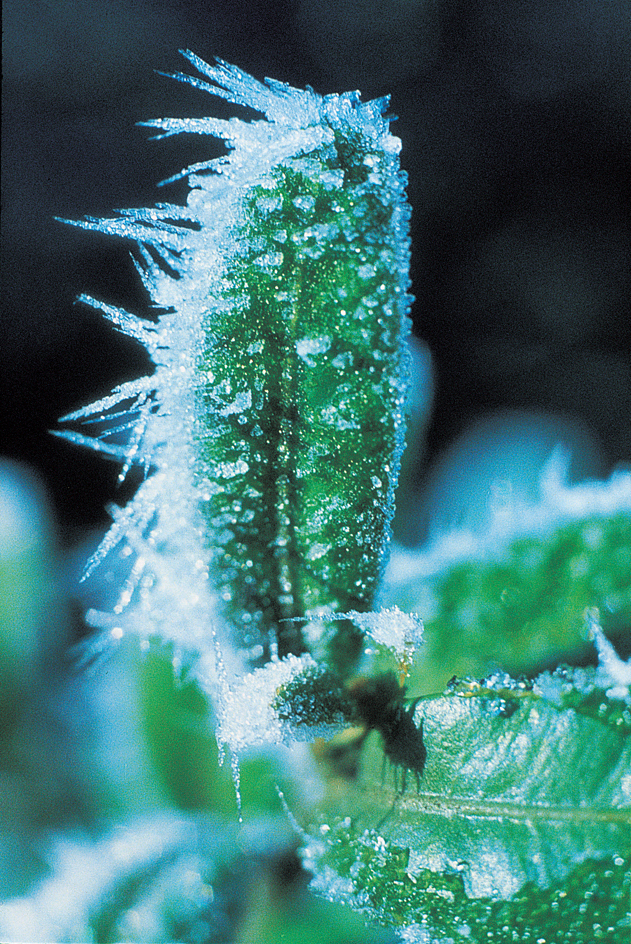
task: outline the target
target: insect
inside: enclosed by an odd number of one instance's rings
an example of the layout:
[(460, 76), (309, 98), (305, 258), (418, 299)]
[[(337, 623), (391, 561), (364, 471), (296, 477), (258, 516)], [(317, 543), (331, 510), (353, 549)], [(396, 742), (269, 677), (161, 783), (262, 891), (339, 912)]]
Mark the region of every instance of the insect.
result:
[[(382, 738), (384, 750), (384, 766), (388, 760), (395, 768), (395, 790), (403, 795), (407, 785), (408, 771), (413, 773), (419, 790), (427, 755), (423, 734), (423, 720), (417, 728), (414, 722), (414, 714), (419, 697), (406, 704), (406, 687), (400, 686), (394, 671), (389, 671), (370, 678), (357, 678), (348, 683), (347, 689), (354, 703), (357, 721), (365, 726), (364, 740), (372, 730), (378, 731)], [(399, 771), (401, 775), (399, 792)]]

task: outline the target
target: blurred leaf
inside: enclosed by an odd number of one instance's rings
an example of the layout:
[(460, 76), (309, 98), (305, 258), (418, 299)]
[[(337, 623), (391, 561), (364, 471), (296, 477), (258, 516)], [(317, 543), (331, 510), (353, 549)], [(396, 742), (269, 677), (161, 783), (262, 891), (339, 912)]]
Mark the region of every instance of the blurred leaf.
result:
[(211, 706), (195, 680), (175, 658), (173, 648), (154, 639), (144, 654), (137, 646), (136, 665), (139, 681), (140, 703), (144, 729), (152, 761), (171, 800), (181, 810), (214, 810), (234, 815), (236, 809), (233, 786), (229, 769), (220, 767)]
[(42, 487), (31, 472), (25, 467), (0, 459), (0, 713), (13, 713), (20, 698), (31, 698), (43, 675), (50, 674), (49, 662), (57, 659), (67, 633), (66, 616), (66, 602), (59, 591), (57, 563), (53, 537), (53, 525)]
[(552, 528), (549, 532), (516, 537), (503, 547), (499, 536), (492, 551), (465, 554), (424, 575), (421, 554), (410, 578), (388, 588), (387, 600), (424, 615), (427, 648), (419, 653), (409, 686), (418, 691), (431, 691), (454, 675), (482, 675), (497, 666), (515, 674), (566, 661), (576, 663), (592, 653), (583, 630), (585, 608), (598, 606), (608, 635), (628, 633), (631, 622), (631, 515), (620, 513), (609, 518), (593, 516)]

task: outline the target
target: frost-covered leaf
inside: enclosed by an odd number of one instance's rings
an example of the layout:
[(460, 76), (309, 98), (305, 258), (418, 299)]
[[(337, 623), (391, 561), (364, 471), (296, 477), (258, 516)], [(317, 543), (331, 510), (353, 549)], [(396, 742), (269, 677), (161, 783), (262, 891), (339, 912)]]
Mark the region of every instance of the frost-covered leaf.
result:
[[(163, 118), (144, 123), (167, 135), (189, 132), (225, 139), (229, 156), (200, 162), (182, 171), (192, 186), (187, 207), (162, 204), (151, 209), (125, 210), (112, 220), (87, 219), (77, 225), (137, 241), (141, 258), (138, 269), (155, 306), (164, 310), (156, 325), (83, 295), (81, 300), (102, 310), (116, 328), (143, 343), (157, 366), (153, 375), (69, 416), (72, 421), (100, 423), (94, 447), (125, 461), (142, 463), (149, 475), (123, 513), (114, 512), (115, 523), (89, 568), (115, 553), (128, 564), (114, 614), (91, 612), (90, 621), (115, 635), (128, 630), (159, 635), (208, 654), (206, 672), (212, 677), (214, 641), (208, 617), (217, 615), (232, 626), (232, 641), (254, 664), (273, 655), (299, 655), (310, 648), (297, 618), (331, 612), (370, 611), (383, 570), (403, 441), (403, 410), (407, 387), (409, 215), (399, 163), (400, 141), (390, 135), (386, 99), (362, 104), (358, 93), (322, 96), (269, 80), (261, 83), (225, 62), (210, 66), (188, 51), (184, 55), (209, 81), (176, 75), (193, 86), (264, 114), (260, 120)], [(340, 620), (330, 633), (328, 658), (343, 672), (349, 672), (361, 648), (361, 630), (350, 620)], [(67, 438), (85, 445), (85, 433), (72, 431)], [(129, 412), (122, 412), (125, 396), (135, 398)]]
[(587, 859), (572, 869), (563, 880), (551, 887), (542, 889), (532, 882), (526, 883), (511, 899), (471, 898), (466, 893), (463, 876), (468, 868), (465, 861), (457, 860), (442, 874), (426, 869), (416, 869), (411, 863), (409, 850), (383, 838), (378, 831), (357, 829), (347, 819), (325, 830), (327, 849), (325, 856), (308, 849), (307, 861), (317, 872), (311, 886), (329, 900), (351, 902), (364, 913), (368, 921), (398, 928), (401, 944), (521, 944), (525, 942), (551, 942), (561, 944), (621, 944), (630, 934), (629, 899), (631, 892), (631, 854), (616, 855), (598, 859)]
[(598, 607), (607, 635), (626, 634), (631, 616), (631, 474), (619, 473), (606, 482), (570, 487), (543, 479), (541, 504), (505, 510), (483, 534), (457, 533), (442, 536), (432, 547), (414, 552), (396, 551), (390, 563), (385, 601), (422, 613), (426, 629), (426, 645), (420, 653), (412, 680), (417, 691), (430, 691), (453, 675), (481, 675), (498, 666), (513, 673), (539, 671), (547, 664), (582, 659), (590, 650), (584, 627), (585, 608)]
[[(610, 698), (595, 683), (595, 670), (567, 671), (529, 683), (498, 676), (482, 683), (456, 681), (444, 695), (420, 699), (413, 716), (417, 731), (422, 725), (427, 757), (418, 790), (408, 782), (405, 792), (396, 791), (393, 774), (383, 772), (383, 744), (375, 733), (363, 750), (361, 776), (339, 804), (339, 781), (334, 781), (329, 810), (324, 814), (307, 854), (318, 860), (315, 884), (326, 894), (337, 894), (361, 907), (369, 895), (373, 917), (397, 924), (432, 923), (444, 933), (475, 926), (481, 916), (525, 912), (524, 904), (548, 900), (548, 926), (552, 926), (553, 903), (564, 889), (574, 888), (566, 910), (579, 917), (585, 889), (574, 877), (594, 872), (596, 887), (614, 889), (614, 902), (623, 897), (631, 879), (631, 711), (628, 701)], [(402, 757), (411, 745), (400, 739)], [(498, 932), (491, 940), (512, 940)]]
[(229, 599), (232, 618), (251, 639), (275, 626), (281, 656), (302, 646), (293, 618), (326, 607), (341, 611), (371, 608), (380, 577), (402, 442), (405, 288), (401, 251), (401, 188), (392, 154), (365, 131), (344, 125), (337, 116), (327, 125), (324, 143), (303, 156), (281, 162), (240, 193), (232, 227), (234, 243), (213, 292), (205, 322), (206, 341), (199, 368), (207, 381), (199, 392), (200, 471), (208, 482), (204, 512), (217, 545), (213, 552), (223, 598)]

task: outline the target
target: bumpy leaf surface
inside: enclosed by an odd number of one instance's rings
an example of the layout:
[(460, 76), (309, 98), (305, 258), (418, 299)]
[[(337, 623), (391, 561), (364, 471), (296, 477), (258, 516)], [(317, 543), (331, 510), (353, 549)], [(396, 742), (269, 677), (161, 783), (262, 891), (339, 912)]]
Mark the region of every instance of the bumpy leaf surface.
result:
[(201, 466), (210, 493), (203, 507), (214, 542), (214, 570), (233, 620), (241, 624), (245, 636), (276, 628), (281, 655), (295, 647), (296, 624), (286, 621), (327, 608), (342, 611), (371, 608), (381, 574), (402, 443), (405, 360), (402, 342), (405, 332), (405, 284), (401, 274), (400, 187), (392, 157), (366, 138), (342, 128), (322, 148), (278, 166), (246, 192), (221, 302), (216, 297), (205, 319), (206, 345), (199, 368), (208, 381), (200, 391), (199, 430)]
[[(368, 895), (379, 920), (407, 925), (434, 919), (442, 934), (474, 925), (493, 916), (527, 915), (528, 908), (545, 901), (546, 928), (556, 927), (552, 918), (564, 899), (567, 913), (580, 920), (585, 888), (576, 877), (590, 875), (594, 890), (587, 904), (591, 915), (608, 916), (601, 897), (611, 896), (611, 927), (624, 928), (622, 905), (631, 880), (631, 708), (590, 684), (590, 674), (582, 673), (580, 688), (571, 674), (547, 676), (533, 686), (499, 677), (486, 683), (456, 682), (446, 694), (419, 701), (413, 718), (418, 729), (422, 719), (427, 758), (419, 789), (409, 783), (404, 793), (397, 792), (391, 774), (382, 775), (382, 747), (376, 734), (363, 759), (363, 770), (345, 810), (354, 809), (353, 819), (335, 816), (334, 800), (319, 835), (323, 840), (319, 884), (326, 894), (336, 887), (322, 862), (348, 881), (344, 893), (359, 903)], [(473, 940), (511, 941), (510, 935), (497, 929), (496, 937), (473, 936)], [(558, 937), (569, 942), (591, 940), (580, 936)], [(534, 935), (538, 918), (527, 918)], [(615, 941), (615, 936), (593, 938)]]
[[(197, 647), (209, 645), (209, 615), (219, 613), (232, 627), (232, 640), (254, 660), (271, 655), (299, 654), (309, 649), (299, 619), (327, 612), (370, 611), (383, 568), (403, 441), (403, 410), (407, 387), (409, 215), (399, 163), (400, 142), (390, 134), (385, 99), (362, 104), (358, 93), (322, 96), (268, 80), (263, 84), (223, 61), (212, 67), (187, 51), (185, 55), (210, 82), (178, 74), (180, 80), (264, 115), (258, 119), (157, 119), (145, 123), (167, 136), (187, 131), (222, 138), (232, 153), (184, 169), (192, 188), (185, 208), (162, 203), (154, 208), (122, 211), (119, 218), (77, 224), (138, 242), (141, 275), (155, 305), (164, 310), (155, 326), (114, 307), (84, 297), (124, 332), (144, 343), (157, 368), (152, 376), (122, 386), (110, 396), (67, 416), (68, 420), (105, 424), (95, 440), (73, 430), (67, 438), (122, 459), (125, 472), (132, 462), (143, 463), (149, 475), (123, 513), (114, 508), (115, 524), (88, 566), (89, 573), (120, 545), (123, 560), (131, 559), (131, 572), (113, 614), (89, 613), (91, 623), (118, 633), (131, 629)], [(349, 622), (339, 625), (326, 644), (335, 667), (348, 672), (361, 646), (361, 633)]]
[[(586, 607), (598, 607), (608, 636), (623, 638), (631, 617), (631, 476), (621, 475), (614, 481), (591, 487), (603, 504), (610, 493), (614, 493), (602, 515), (591, 495), (582, 496), (580, 487), (567, 488), (559, 484), (555, 494), (517, 516), (508, 533), (498, 526), (475, 538), (470, 535), (450, 535), (450, 547), (395, 556), (390, 571), (391, 584), (386, 590), (386, 600), (423, 614), (427, 646), (419, 653), (412, 681), (415, 691), (434, 690), (436, 678), (486, 674), (490, 665), (499, 665), (513, 674), (535, 674), (548, 664), (583, 661), (592, 649), (584, 634), (584, 614)], [(563, 504), (576, 506), (567, 511)]]

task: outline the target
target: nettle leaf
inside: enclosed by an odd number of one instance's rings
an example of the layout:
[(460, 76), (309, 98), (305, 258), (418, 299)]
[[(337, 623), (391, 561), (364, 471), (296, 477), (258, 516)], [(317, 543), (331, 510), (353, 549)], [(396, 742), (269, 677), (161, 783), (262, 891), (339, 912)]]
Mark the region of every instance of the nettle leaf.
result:
[(273, 628), (278, 638), (280, 656), (305, 650), (295, 618), (325, 610), (371, 609), (381, 576), (402, 443), (406, 359), (402, 344), (405, 334), (406, 282), (401, 251), (401, 185), (393, 158), (363, 130), (332, 121), (323, 145), (255, 177), (240, 197), (231, 255), (218, 279), (205, 320), (205, 345), (199, 368), (206, 381), (199, 391), (198, 433), (202, 473), (212, 485), (203, 507), (214, 541), (213, 566), (227, 611), (246, 639), (266, 640)]
[[(188, 131), (223, 139), (230, 153), (189, 167), (171, 179), (187, 175), (191, 188), (186, 208), (162, 203), (153, 208), (121, 211), (119, 218), (75, 224), (138, 242), (140, 274), (155, 306), (163, 310), (156, 325), (83, 295), (81, 300), (102, 310), (117, 329), (144, 343), (156, 366), (154, 375), (121, 386), (109, 396), (66, 417), (68, 421), (97, 424), (94, 440), (75, 430), (66, 437), (123, 461), (122, 477), (132, 462), (142, 464), (149, 475), (125, 510), (113, 508), (114, 525), (86, 569), (89, 576), (105, 559), (120, 572), (123, 590), (111, 613), (89, 612), (90, 621), (116, 637), (129, 630), (205, 650), (212, 676), (211, 614), (232, 626), (231, 642), (254, 664), (273, 656), (299, 655), (311, 649), (301, 619), (326, 613), (371, 611), (382, 573), (402, 449), (408, 365), (409, 213), (399, 161), (400, 142), (389, 133), (387, 98), (362, 104), (358, 93), (322, 96), (266, 79), (264, 84), (220, 60), (212, 67), (187, 51), (185, 56), (209, 81), (178, 74), (175, 78), (263, 115), (257, 119), (158, 119), (144, 123), (167, 136)], [(351, 620), (342, 620), (319, 631), (334, 667), (347, 675), (360, 652), (362, 633)]]
[[(396, 790), (394, 776), (383, 769), (383, 745), (375, 733), (366, 747), (359, 779), (336, 818), (334, 801), (314, 835), (318, 838), (307, 854), (318, 858), (316, 887), (332, 895), (336, 876), (346, 898), (368, 909), (378, 920), (403, 926), (421, 922), (434, 933), (457, 935), (455, 939), (506, 941), (527, 939), (510, 937), (518, 913), (531, 933), (567, 927), (558, 908), (586, 929), (584, 913), (607, 920), (603, 925), (621, 928), (631, 876), (631, 708), (627, 702), (611, 699), (594, 684), (595, 673), (584, 670), (577, 679), (569, 670), (530, 683), (499, 677), (482, 682), (455, 682), (444, 695), (420, 699), (413, 714), (416, 730), (422, 725), (427, 756), (418, 791), (410, 781), (404, 793)], [(495, 929), (490, 937), (464, 929), (479, 926)], [(594, 886), (588, 899), (583, 881), (588, 874)], [(612, 904), (611, 912), (603, 904), (604, 894)], [(494, 925), (495, 917), (509, 926)], [(536, 902), (544, 911), (537, 917)], [(567, 940), (592, 940), (578, 936)], [(343, 814), (354, 811), (352, 820)]]
[(513, 674), (535, 674), (548, 664), (582, 661), (591, 649), (584, 632), (584, 609), (598, 606), (607, 635), (625, 635), (631, 615), (631, 476), (620, 472), (606, 482), (567, 487), (553, 455), (542, 477), (542, 495), (539, 504), (504, 510), (483, 534), (458, 533), (446, 535), (429, 548), (416, 552), (395, 552), (390, 564), (385, 599), (404, 608), (418, 610), (424, 617), (427, 645), (418, 655), (412, 681), (415, 691), (432, 691), (437, 677), (446, 679), (454, 675), (482, 675), (499, 666)]
[(307, 863), (318, 869), (312, 885), (319, 893), (332, 900), (351, 901), (373, 921), (398, 928), (402, 944), (442, 944), (445, 940), (458, 944), (512, 944), (531, 941), (562, 942), (566, 944), (620, 944), (629, 932), (629, 896), (631, 892), (631, 861), (629, 854), (586, 860), (571, 870), (563, 880), (551, 887), (542, 889), (530, 881), (508, 900), (499, 900), (488, 897), (470, 898), (466, 892), (462, 873), (466, 871), (467, 863), (459, 860), (445, 873), (437, 873), (428, 869), (411, 869), (409, 850), (384, 839), (378, 831), (356, 829), (348, 819), (326, 829), (327, 854), (310, 859), (313, 850), (309, 849)]

